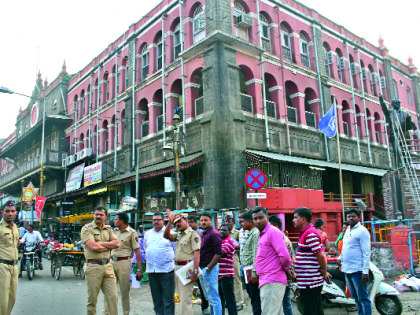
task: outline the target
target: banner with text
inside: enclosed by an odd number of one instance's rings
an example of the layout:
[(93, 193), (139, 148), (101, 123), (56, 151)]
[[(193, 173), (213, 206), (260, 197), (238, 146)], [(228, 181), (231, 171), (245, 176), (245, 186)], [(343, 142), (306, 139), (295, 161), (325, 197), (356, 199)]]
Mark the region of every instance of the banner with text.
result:
[(102, 162), (99, 162), (92, 165), (85, 167), (84, 172), (84, 187), (102, 182), (102, 175), (103, 171)]
[(70, 170), (67, 182), (66, 183), (66, 192), (68, 192), (76, 190), (80, 188), (82, 180), (84, 167), (85, 163), (82, 164), (77, 166)]
[(36, 195), (35, 205), (36, 213), (38, 221), (40, 220), (41, 214), (42, 211), (46, 200), (46, 197)]

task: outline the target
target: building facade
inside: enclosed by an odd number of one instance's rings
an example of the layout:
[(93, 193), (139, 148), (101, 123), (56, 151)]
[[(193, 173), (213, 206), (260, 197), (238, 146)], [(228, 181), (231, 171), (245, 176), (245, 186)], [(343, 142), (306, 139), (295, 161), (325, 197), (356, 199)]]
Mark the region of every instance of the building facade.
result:
[[(173, 115), (178, 113), (185, 138), (186, 155), (181, 158), (182, 185), (181, 209), (214, 209), (247, 207), (245, 175), (249, 169), (260, 168), (268, 175), (266, 188), (294, 194), (298, 188), (322, 197), (314, 210), (315, 217), (324, 217), (331, 235), (339, 234), (342, 216), (339, 201), (338, 153), (336, 138), (328, 139), (317, 129), (320, 118), (336, 103), (340, 138), (346, 206), (354, 206), (354, 196), (362, 198), (369, 207), (369, 217), (383, 205), (381, 178), (392, 166), (386, 126), (378, 97), (381, 93), (389, 104), (398, 97), (417, 125), (420, 102), (420, 78), (411, 58), (407, 65), (390, 56), (381, 38), (377, 47), (294, 0), (200, 0), (173, 1), (164, 0), (101, 53), (68, 81), (65, 112), (72, 122), (66, 125), (65, 135), (70, 145), (68, 158), (64, 163), (67, 173), (82, 163), (84, 167), (101, 163), (101, 180), (65, 193), (59, 192), (48, 197), (52, 203), (66, 198), (75, 202), (72, 212), (81, 212), (98, 204), (106, 204), (117, 209), (123, 196), (138, 197), (141, 212), (160, 211), (174, 206), (173, 194), (164, 191), (164, 177), (170, 177), (174, 169), (173, 155), (161, 149), (173, 136)], [(270, 213), (283, 213), (287, 222), (297, 203), (291, 202), (278, 207), (269, 204)], [(139, 172), (136, 186), (136, 168)], [(286, 223), (288, 230), (294, 229)]]

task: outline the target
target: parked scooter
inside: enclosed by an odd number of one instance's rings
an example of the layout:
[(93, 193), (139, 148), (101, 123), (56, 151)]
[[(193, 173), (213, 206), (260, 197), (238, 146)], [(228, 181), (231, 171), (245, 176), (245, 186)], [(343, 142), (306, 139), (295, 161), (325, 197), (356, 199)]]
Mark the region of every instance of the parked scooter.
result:
[[(378, 312), (382, 315), (399, 315), (403, 313), (403, 306), (398, 296), (400, 293), (392, 286), (383, 282), (384, 276), (382, 272), (370, 261), (370, 266), (368, 288), (370, 299), (375, 306)], [(343, 272), (337, 268), (329, 268), (328, 271), (332, 276), (330, 284), (324, 282), (322, 293), (324, 308), (331, 308), (336, 306), (341, 307), (345, 305), (354, 307), (356, 305), (354, 300), (351, 296), (345, 281), (345, 276)], [(297, 302), (298, 309), (303, 315), (303, 301), (298, 297)], [(295, 296), (299, 295), (299, 289), (295, 289)]]

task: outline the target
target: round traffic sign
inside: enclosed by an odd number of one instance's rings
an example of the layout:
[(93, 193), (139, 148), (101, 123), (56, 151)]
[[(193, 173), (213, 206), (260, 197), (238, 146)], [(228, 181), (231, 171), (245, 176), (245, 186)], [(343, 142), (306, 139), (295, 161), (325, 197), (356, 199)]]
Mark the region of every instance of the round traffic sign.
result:
[(266, 183), (266, 176), (262, 171), (257, 169), (254, 169), (249, 171), (246, 175), (245, 180), (248, 187), (253, 190), (258, 190), (264, 187)]

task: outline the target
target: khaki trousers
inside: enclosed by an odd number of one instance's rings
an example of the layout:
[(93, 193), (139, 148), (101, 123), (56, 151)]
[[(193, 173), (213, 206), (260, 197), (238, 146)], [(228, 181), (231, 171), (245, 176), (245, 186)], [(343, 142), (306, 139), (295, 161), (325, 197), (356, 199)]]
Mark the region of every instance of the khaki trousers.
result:
[(101, 265), (86, 263), (84, 268), (85, 272), (85, 277), (87, 285), (88, 300), (87, 303), (87, 315), (96, 315), (96, 307), (98, 295), (100, 290), (102, 290), (108, 305), (110, 314), (114, 315), (118, 315), (118, 301), (116, 284), (114, 271), (112, 265), (109, 263), (105, 265)]
[[(194, 288), (194, 282), (189, 283), (184, 286), (175, 273), (175, 276), (176, 290), (179, 296), (180, 302), (181, 311), (181, 315), (193, 315), (194, 313), (193, 311), (192, 296)], [(175, 266), (175, 272), (179, 269), (184, 266)]]
[(267, 315), (283, 315), (283, 299), (285, 292), (286, 288), (286, 284), (274, 283), (268, 283), (263, 285), (260, 289), (260, 296), (261, 300), (262, 314)]
[(9, 265), (0, 263), (0, 315), (8, 315), (10, 314), (15, 303), (18, 281), (18, 269), (17, 265)]
[[(123, 311), (123, 315), (128, 315), (130, 312), (130, 279), (132, 267), (131, 262), (131, 258), (126, 260), (116, 261), (112, 261), (111, 263), (113, 267), (117, 283), (118, 281), (120, 285), (120, 289)], [(103, 314), (111, 315), (113, 314), (109, 312), (109, 308), (107, 300), (105, 300)]]
[(234, 257), (234, 270), (235, 274), (234, 279), (234, 293), (236, 301), (236, 304), (242, 306), (244, 303), (244, 296), (243, 291), (242, 282), (240, 274), (240, 268), (239, 255), (235, 254)]

